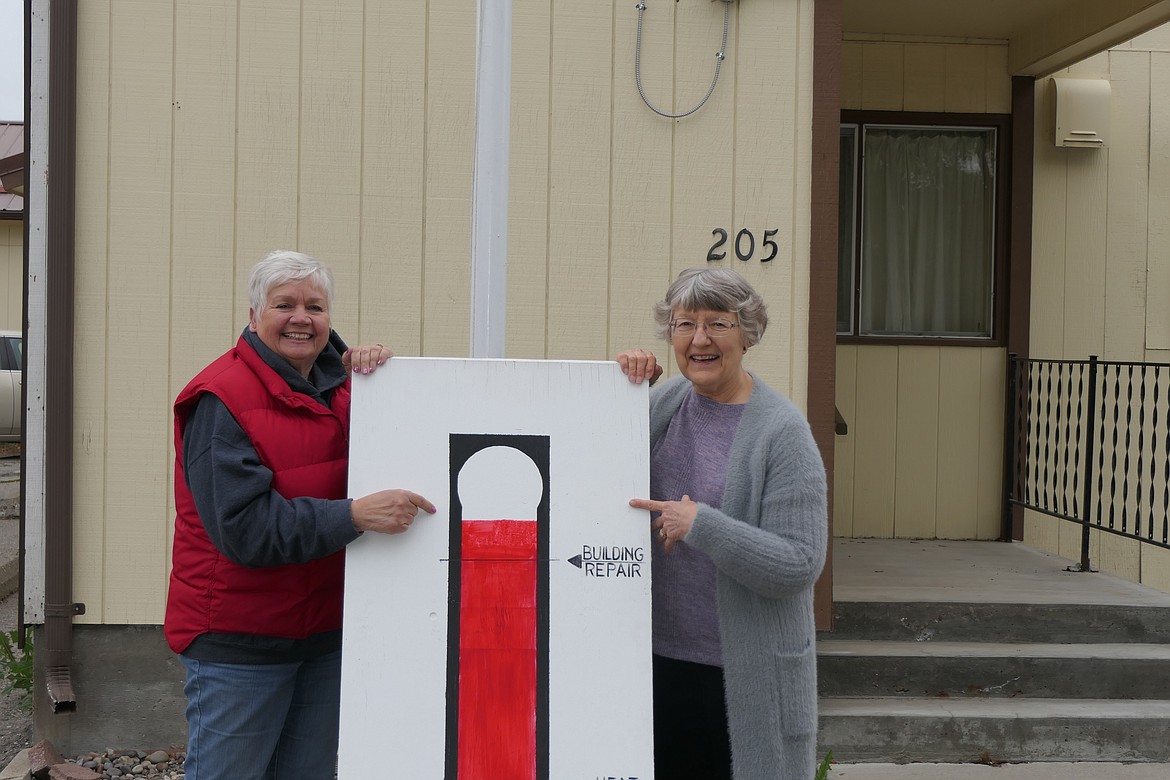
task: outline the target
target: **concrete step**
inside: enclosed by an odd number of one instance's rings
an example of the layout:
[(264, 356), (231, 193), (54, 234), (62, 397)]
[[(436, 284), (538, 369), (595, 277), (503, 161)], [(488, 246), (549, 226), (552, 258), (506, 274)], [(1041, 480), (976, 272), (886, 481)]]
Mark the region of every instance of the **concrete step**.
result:
[(818, 685), (821, 696), (946, 697), (1014, 697), (1056, 699), (1170, 699), (1170, 644), (1122, 643), (1070, 644), (981, 642), (925, 642), (838, 640), (818, 640)]
[(1170, 740), (1166, 739), (1170, 713), (1170, 700), (1121, 701), (1104, 699), (905, 698), (874, 697), (870, 698), (822, 698), (820, 702), (819, 752), (832, 750), (836, 762), (971, 762), (983, 759), (1008, 762), (1084, 761), (1103, 762), (1170, 762)]
[(833, 632), (822, 632), (822, 638), (838, 640), (967, 641), (978, 642), (990, 639), (1000, 642), (1081, 643), (1170, 643), (1170, 608), (1163, 606), (1068, 604), (841, 601), (834, 604)]

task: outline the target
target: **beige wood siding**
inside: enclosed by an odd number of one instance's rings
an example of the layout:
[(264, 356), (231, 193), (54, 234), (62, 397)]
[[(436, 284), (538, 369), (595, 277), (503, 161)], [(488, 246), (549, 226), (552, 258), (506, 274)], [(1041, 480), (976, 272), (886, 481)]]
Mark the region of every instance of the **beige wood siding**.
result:
[(835, 519), (834, 534), (847, 537), (981, 539), (999, 538), (1001, 527), (1002, 437), (1006, 355), (1002, 348), (843, 345), (838, 347), (837, 405), (850, 427), (847, 436), (837, 438), (834, 495)]
[(5, 292), (0, 298), (0, 329), (11, 330), (21, 330), (23, 326), (23, 222), (19, 220), (8, 220), (0, 220), (0, 277), (4, 281), (1, 289)]
[[(95, 378), (75, 400), (75, 592), (88, 609), (78, 622), (157, 623), (163, 618), (173, 515), (171, 403), (191, 376), (232, 344), (248, 319), (247, 272), (264, 252), (283, 246), (316, 254), (332, 266), (337, 284), (333, 324), (349, 342), (382, 341), (404, 355), (463, 356), (469, 352), (471, 192), (475, 126), (476, 4), (397, 0), (305, 0), (301, 3), (219, 0), (89, 0), (78, 7), (77, 375)], [(732, 5), (731, 33), (718, 87), (702, 111), (678, 122), (657, 116), (644, 106), (633, 83), (637, 13), (633, 3), (554, 3), (547, 0), (514, 6), (508, 228), (507, 355), (518, 358), (609, 358), (628, 345), (654, 346), (670, 362), (667, 346), (655, 344), (650, 308), (681, 268), (704, 264), (717, 227), (729, 231), (727, 264), (743, 271), (768, 301), (772, 323), (765, 341), (749, 354), (748, 366), (802, 405), (806, 397), (812, 1)], [(649, 0), (641, 59), (647, 95), (665, 109), (690, 108), (710, 84), (724, 5)], [(735, 260), (734, 236), (745, 228), (755, 234), (756, 254), (747, 262)], [(764, 230), (776, 230), (777, 257), (762, 264)]]
[[(1170, 281), (1170, 183), (1170, 51), (1163, 50), (1149, 53), (1149, 121), (1149, 196), (1147, 304), (1143, 307), (1146, 313), (1145, 345), (1147, 350), (1170, 351)], [(1160, 360), (1170, 360), (1164, 355)]]
[(842, 54), (841, 89), (842, 108), (893, 111), (981, 113), (1011, 113), (1011, 80), (1007, 65), (1007, 45), (1000, 42), (947, 42), (904, 40), (872, 40), (852, 39), (844, 41)]
[[(835, 439), (834, 534), (847, 537), (992, 539), (1000, 536), (1005, 349), (916, 346), (899, 347), (844, 345), (837, 348), (837, 405), (849, 426), (849, 435)], [(1007, 71), (1007, 46), (992, 42), (963, 43), (930, 41), (846, 40), (842, 56), (842, 108), (922, 112), (1010, 113), (1010, 78)]]
[[(1050, 78), (1037, 81), (1036, 148), (1030, 350), (1035, 358), (1083, 359), (1094, 353), (1104, 360), (1170, 362), (1170, 216), (1170, 28), (1164, 26), (1061, 72), (1056, 76), (1109, 79), (1111, 86), (1111, 136), (1108, 149), (1096, 151), (1055, 147), (1052, 140), (1053, 110)], [(1092, 533), (1090, 554), (1094, 567), (1170, 591), (1170, 553), (1107, 534)], [(1025, 520), (1025, 542), (1072, 559), (1080, 558), (1080, 528), (1073, 524), (1028, 511)], [(1156, 491), (1162, 491), (1161, 476), (1154, 479)]]

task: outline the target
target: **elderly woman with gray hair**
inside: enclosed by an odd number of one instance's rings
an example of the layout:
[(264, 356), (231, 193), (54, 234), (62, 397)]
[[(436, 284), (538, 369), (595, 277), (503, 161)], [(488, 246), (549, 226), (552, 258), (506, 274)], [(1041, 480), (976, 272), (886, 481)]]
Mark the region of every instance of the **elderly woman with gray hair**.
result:
[[(757, 292), (735, 270), (705, 267), (683, 270), (654, 311), (660, 334), (671, 344), (681, 374), (652, 388), (650, 404), (650, 497), (630, 500), (631, 506), (649, 510), (656, 541), (652, 559), (655, 767), (658, 780), (734, 778), (738, 780), (809, 780), (815, 773), (817, 714), (813, 586), (822, 569), (827, 545), (827, 498), (824, 466), (803, 412), (744, 368), (744, 354), (761, 339), (767, 325), (766, 306)], [(656, 381), (663, 371), (652, 352), (634, 348), (617, 357), (631, 382)]]
[(407, 532), (419, 510), (434, 514), (434, 504), (410, 490), (389, 489), (352, 499), (347, 497), (350, 373), (367, 375), (392, 356), (381, 344), (348, 348), (330, 326), (334, 283), (329, 268), (308, 255), (282, 250), (267, 254), (251, 271), (249, 321), (235, 346), (204, 369), (180, 393), (174, 405), (176, 514), (172, 568), (165, 621), (165, 637), (186, 668), (188, 738), (186, 780), (221, 780), (238, 777), (271, 780), (329, 780), (333, 779), (338, 740), (344, 547), (365, 531), (393, 534)]

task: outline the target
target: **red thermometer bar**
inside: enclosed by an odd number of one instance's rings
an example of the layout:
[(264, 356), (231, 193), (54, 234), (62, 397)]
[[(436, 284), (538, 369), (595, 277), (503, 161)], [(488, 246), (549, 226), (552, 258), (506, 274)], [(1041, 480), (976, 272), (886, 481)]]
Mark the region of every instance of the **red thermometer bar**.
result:
[(537, 624), (537, 523), (533, 520), (463, 520), (459, 647), (458, 780), (536, 780)]

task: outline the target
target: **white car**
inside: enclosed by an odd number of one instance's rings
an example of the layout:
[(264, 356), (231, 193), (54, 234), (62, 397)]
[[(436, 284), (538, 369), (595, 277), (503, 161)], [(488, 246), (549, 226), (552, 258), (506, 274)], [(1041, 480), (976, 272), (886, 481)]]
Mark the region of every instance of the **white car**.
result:
[(21, 442), (22, 424), (22, 372), (23, 362), (22, 333), (18, 331), (0, 331), (0, 441), (13, 442)]

